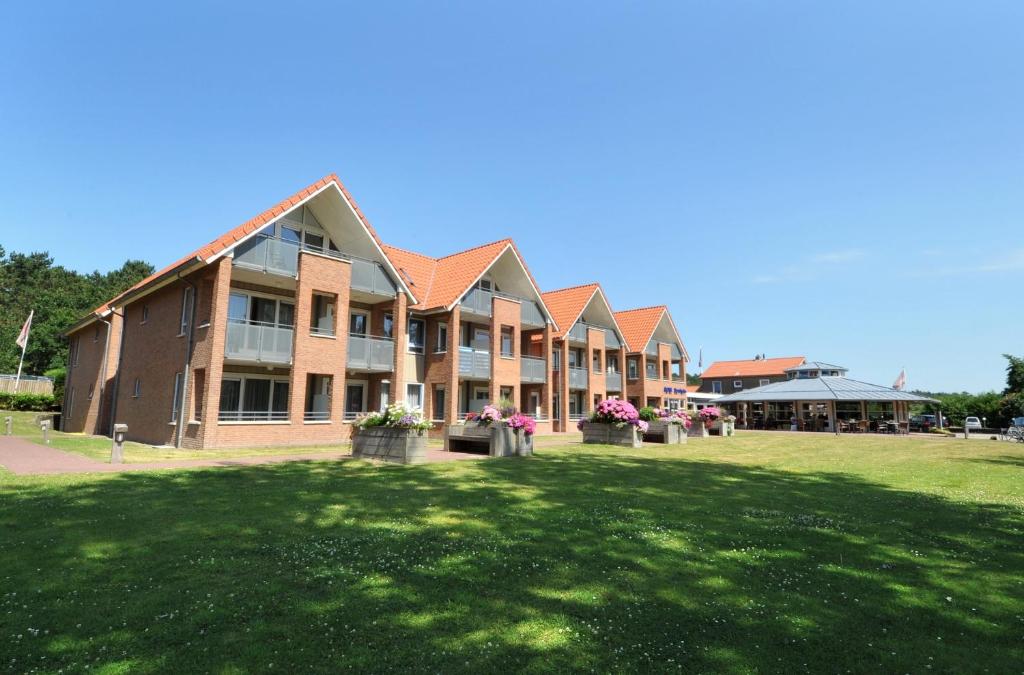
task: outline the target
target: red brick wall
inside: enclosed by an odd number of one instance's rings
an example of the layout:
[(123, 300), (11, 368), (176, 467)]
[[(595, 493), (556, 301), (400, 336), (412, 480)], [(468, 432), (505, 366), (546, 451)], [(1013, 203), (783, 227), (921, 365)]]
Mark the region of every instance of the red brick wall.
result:
[[(512, 401), (520, 401), (520, 330), (521, 308), (519, 302), (495, 296), (493, 300), (492, 322), (490, 331), (491, 349), (490, 403), (499, 401), (501, 387), (512, 388)], [(513, 354), (511, 358), (501, 356), (501, 327), (512, 327), (512, 346)]]
[[(458, 326), (458, 309), (452, 312), (426, 317), (426, 348), (424, 357), (425, 413), (433, 419), (444, 419), (449, 423), (455, 419), (449, 416), (447, 411), (436, 411), (434, 396), (435, 389), (439, 386), (445, 387), (446, 403), (453, 398), (457, 402), (458, 390), (458, 380), (451, 382), (453, 367), (457, 370)], [(435, 354), (438, 337), (438, 328), (440, 323), (446, 323), (448, 332), (447, 336), (446, 351)]]
[[(585, 406), (588, 411), (593, 411), (595, 404), (595, 396), (602, 400), (607, 397), (606, 388), (606, 378), (604, 372), (606, 366), (605, 345), (605, 334), (603, 330), (588, 327), (587, 332), (586, 364), (588, 371), (588, 387), (586, 395)], [(595, 351), (599, 352), (599, 368), (596, 373), (593, 364), (593, 355)]]
[[(69, 340), (69, 346), (78, 345), (78, 361), (77, 366), (70, 361), (65, 386), (68, 396), (65, 400), (70, 402), (70, 392), (74, 390), (74, 400), (72, 410), (63, 410), (62, 430), (92, 434), (109, 434), (109, 422), (122, 328), (120, 315), (112, 314), (106, 318), (110, 323), (109, 333), (107, 323), (97, 320), (72, 334)], [(93, 396), (89, 398), (90, 385), (93, 389)]]

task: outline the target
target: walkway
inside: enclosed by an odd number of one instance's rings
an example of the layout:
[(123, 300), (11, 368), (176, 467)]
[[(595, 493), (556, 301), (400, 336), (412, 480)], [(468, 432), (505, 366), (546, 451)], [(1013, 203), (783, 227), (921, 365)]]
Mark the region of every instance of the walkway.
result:
[[(352, 458), (348, 451), (224, 458), (172, 460), (138, 463), (111, 464), (77, 454), (38, 444), (16, 437), (0, 436), (0, 465), (16, 475), (66, 474), (89, 473), (109, 473), (202, 467), (227, 467), (248, 466), (295, 461), (347, 460)], [(486, 458), (486, 456), (431, 449), (427, 449), (428, 462), (436, 462)]]

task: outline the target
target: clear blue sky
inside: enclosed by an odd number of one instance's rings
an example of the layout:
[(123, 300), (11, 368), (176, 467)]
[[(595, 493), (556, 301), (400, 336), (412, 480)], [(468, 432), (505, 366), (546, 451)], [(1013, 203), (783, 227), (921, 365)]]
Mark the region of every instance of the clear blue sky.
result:
[(131, 256), (164, 265), (325, 174), (337, 171), (386, 241), (434, 255), (513, 235), (546, 290), (599, 279), (617, 308), (668, 303), (695, 360), (700, 345), (709, 360), (795, 354), (847, 365), (852, 377), (889, 385), (905, 364), (911, 387), (945, 390), (1003, 388), (1003, 352), (1024, 353), (1024, 2), (757, 2), (535, 3), (286, 3), (213, 3), (203, 8), (179, 3), (7, 3), (0, 13), (6, 32), (0, 50), (0, 244), (11, 250), (49, 250), (59, 263), (81, 270), (108, 270)]

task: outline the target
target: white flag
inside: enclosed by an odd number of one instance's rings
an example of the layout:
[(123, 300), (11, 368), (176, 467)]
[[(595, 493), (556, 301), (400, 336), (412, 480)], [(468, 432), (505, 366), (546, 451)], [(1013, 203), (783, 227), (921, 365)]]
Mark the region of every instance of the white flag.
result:
[(906, 376), (905, 369), (901, 369), (900, 373), (896, 379), (893, 385), (893, 389), (900, 391), (902, 391), (906, 385)]
[(32, 310), (23, 326), (19, 335), (15, 343), (24, 350), (27, 344), (34, 312), (34, 310)]

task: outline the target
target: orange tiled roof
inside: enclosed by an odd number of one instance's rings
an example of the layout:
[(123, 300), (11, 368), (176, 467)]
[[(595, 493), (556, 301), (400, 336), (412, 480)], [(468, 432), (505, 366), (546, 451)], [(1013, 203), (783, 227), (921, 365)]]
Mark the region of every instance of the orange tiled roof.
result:
[(652, 336), (663, 314), (668, 311), (666, 306), (660, 305), (651, 307), (640, 308), (615, 312), (614, 316), (626, 340), (629, 352), (640, 352), (644, 351)]
[[(383, 248), (383, 243), (350, 194), (336, 175), (332, 173), (290, 196), (251, 219), (241, 224), (202, 247), (151, 275), (94, 310), (92, 315), (102, 315), (119, 300), (131, 293), (141, 289), (163, 276), (181, 267), (191, 261), (200, 260), (206, 262), (215, 255), (223, 251), (251, 233), (260, 229), (305, 199), (332, 183), (336, 185), (350, 204), (359, 219), (376, 242)], [(413, 296), (418, 297), (414, 291)]]
[(783, 357), (759, 359), (723, 361), (714, 362), (701, 374), (701, 378), (730, 377), (751, 377), (756, 376), (783, 375), (785, 369), (802, 364), (806, 358), (802, 356), (794, 356), (792, 357)]
[[(384, 249), (389, 258), (412, 285), (413, 294), (420, 300), (410, 308), (427, 311), (447, 308), (455, 304), (461, 297), (507, 247), (511, 247), (519, 258), (523, 259), (513, 240), (506, 238), (438, 258), (428, 256), (385, 244)], [(535, 280), (523, 261), (523, 265), (535, 288)]]
[(560, 328), (551, 335), (556, 339), (561, 338), (569, 331), (578, 319), (595, 293), (599, 291), (604, 295), (603, 290), (598, 283), (591, 283), (567, 288), (544, 292), (542, 297), (555, 323)]

